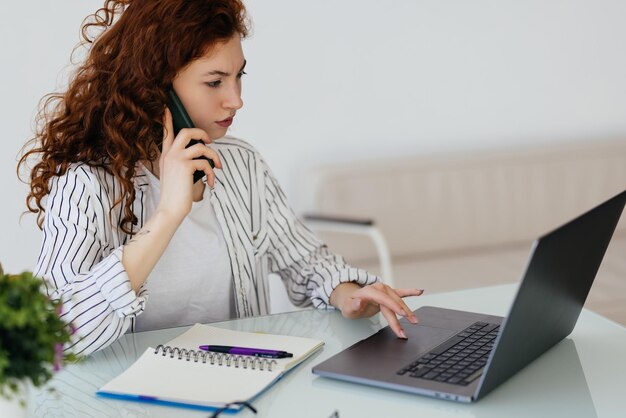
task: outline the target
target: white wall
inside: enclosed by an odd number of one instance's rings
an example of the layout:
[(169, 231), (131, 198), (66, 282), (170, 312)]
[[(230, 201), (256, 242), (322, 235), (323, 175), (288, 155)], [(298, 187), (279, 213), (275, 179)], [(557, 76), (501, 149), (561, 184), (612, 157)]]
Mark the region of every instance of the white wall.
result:
[[(323, 0), (309, 1), (271, 0), (246, 2), (255, 27), (251, 38), (244, 43), (248, 74), (244, 79), (244, 106), (230, 132), (252, 142), (264, 154), (297, 209), (303, 192), (297, 189), (300, 169), (325, 161), (346, 161), (358, 158), (482, 148), (566, 140), (595, 140), (626, 135), (626, 2), (619, 0), (453, 0), (396, 0), (387, 2), (372, 0)], [(39, 1), (0, 3), (0, 39), (2, 50), (0, 116), (5, 135), (0, 143), (2, 204), (0, 208), (0, 260), (7, 270), (33, 269), (41, 237), (31, 214), (18, 223), (27, 189), (15, 179), (16, 153), (28, 136), (38, 98), (65, 83), (61, 72), (69, 63), (69, 52), (77, 42), (81, 19), (101, 6), (101, 1), (67, 0), (60, 2)]]

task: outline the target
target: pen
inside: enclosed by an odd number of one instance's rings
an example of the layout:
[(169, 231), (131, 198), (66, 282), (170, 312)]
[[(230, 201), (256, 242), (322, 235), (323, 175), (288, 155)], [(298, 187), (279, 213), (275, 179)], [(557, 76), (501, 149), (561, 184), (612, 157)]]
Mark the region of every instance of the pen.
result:
[(243, 355), (268, 358), (284, 358), (293, 357), (293, 354), (285, 351), (261, 349), (245, 347), (226, 346), (214, 345), (202, 345), (198, 347), (200, 350), (213, 352), (233, 354), (236, 355)]

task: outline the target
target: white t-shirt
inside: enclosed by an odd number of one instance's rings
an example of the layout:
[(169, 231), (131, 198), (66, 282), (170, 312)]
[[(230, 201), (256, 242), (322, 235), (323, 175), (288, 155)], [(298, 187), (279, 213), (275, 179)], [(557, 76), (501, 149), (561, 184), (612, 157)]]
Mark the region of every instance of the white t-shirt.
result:
[[(144, 312), (136, 318), (135, 331), (141, 331), (225, 320), (236, 317), (232, 274), (226, 242), (210, 201), (211, 188), (206, 184), (202, 201), (192, 203), (192, 209), (176, 231), (165, 251), (146, 280), (146, 284), (149, 294)], [(146, 191), (146, 219), (150, 219), (158, 204), (160, 193), (160, 182), (146, 167), (140, 164), (148, 179), (149, 186)]]

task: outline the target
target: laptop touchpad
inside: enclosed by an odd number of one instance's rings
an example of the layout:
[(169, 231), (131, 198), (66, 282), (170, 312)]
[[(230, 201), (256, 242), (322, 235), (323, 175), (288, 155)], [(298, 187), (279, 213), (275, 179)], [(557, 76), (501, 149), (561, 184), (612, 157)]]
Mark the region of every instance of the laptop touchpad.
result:
[(418, 325), (404, 327), (410, 339), (406, 340), (398, 338), (390, 328), (386, 327), (370, 337), (355, 344), (333, 359), (333, 363), (341, 369), (353, 370), (367, 364), (369, 368), (378, 369), (377, 365), (387, 372), (400, 368), (420, 355), (428, 351), (455, 334), (457, 331)]

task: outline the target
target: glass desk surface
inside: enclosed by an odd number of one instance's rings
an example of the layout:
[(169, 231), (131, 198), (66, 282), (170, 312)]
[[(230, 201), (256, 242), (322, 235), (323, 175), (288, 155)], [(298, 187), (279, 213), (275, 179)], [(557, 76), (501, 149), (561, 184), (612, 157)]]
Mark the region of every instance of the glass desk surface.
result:
[[(311, 309), (289, 313), (221, 322), (212, 324), (230, 329), (302, 336), (321, 339), (325, 342), (324, 348), (292, 371), (253, 402), (259, 414), (245, 410), (230, 416), (247, 417), (304, 417), (327, 418), (337, 411), (339, 417), (530, 417), (603, 417), (624, 416), (622, 398), (626, 384), (626, 328), (588, 310), (583, 310), (572, 334), (476, 404), (462, 404), (323, 378), (310, 373), (313, 366), (375, 332), (386, 324), (381, 315), (361, 320), (347, 320), (337, 311), (319, 311)], [(43, 417), (209, 417), (211, 412), (102, 398), (95, 395), (96, 390), (131, 365), (146, 348), (168, 341), (184, 332), (188, 327), (129, 334), (105, 349), (90, 356), (81, 363), (67, 366), (44, 387), (31, 391), (28, 404), (28, 416)], [(505, 316), (517, 289), (517, 284), (511, 284), (408, 298), (406, 303), (413, 309), (428, 305)]]

